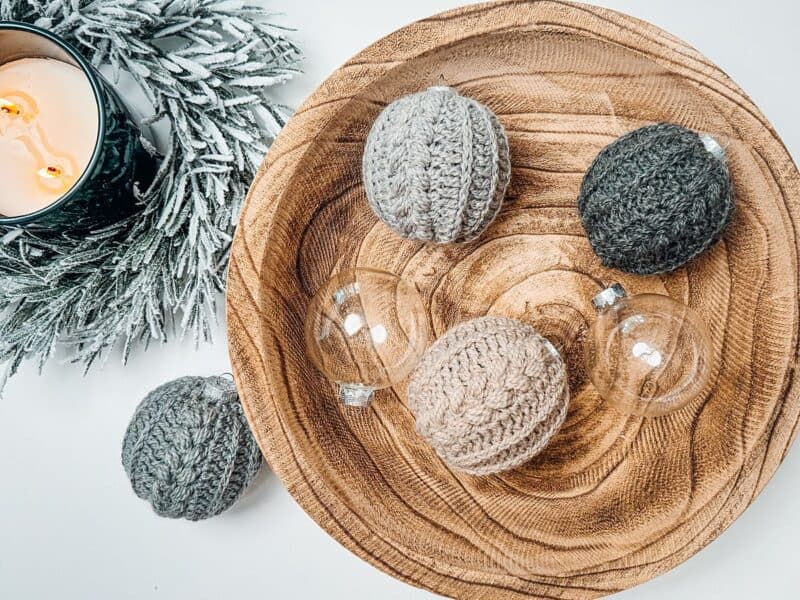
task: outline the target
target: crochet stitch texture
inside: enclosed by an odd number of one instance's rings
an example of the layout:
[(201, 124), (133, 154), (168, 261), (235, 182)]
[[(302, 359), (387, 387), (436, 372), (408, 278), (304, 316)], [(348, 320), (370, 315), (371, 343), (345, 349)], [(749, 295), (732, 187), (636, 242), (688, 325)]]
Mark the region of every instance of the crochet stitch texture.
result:
[(641, 275), (664, 273), (677, 269), (703, 252), (720, 239), (732, 215), (734, 206), (729, 173), (720, 147), (720, 158), (706, 148), (699, 134), (678, 125), (663, 123), (640, 128), (623, 136), (599, 152), (584, 178), (578, 199), (579, 212), (592, 248), (606, 266)]
[(492, 111), (475, 100), (459, 95), (452, 87), (436, 86), (425, 91), (405, 96), (387, 106), (374, 123), (367, 140), (363, 161), (363, 177), (367, 197), (375, 213), (389, 227), (403, 237), (417, 241), (443, 243), (468, 241), (478, 236), (492, 221), (498, 213), (510, 179), (509, 145), (503, 127)]
[(423, 356), (411, 380), (408, 391), (409, 408), (415, 416), (417, 430), (432, 446), (443, 460), (454, 468), (476, 475), (490, 474), (513, 468), (527, 461), (542, 450), (565, 420), (569, 398), (567, 375), (563, 361), (551, 344), (531, 327), (512, 318), (482, 317), (455, 326), (436, 341)]
[(163, 385), (149, 394), (138, 407), (127, 429), (122, 448), (122, 463), (137, 496), (150, 502), (155, 512), (161, 516), (197, 521), (218, 515), (230, 507), (249, 485), (261, 465), (261, 453), (249, 429), (233, 382), (223, 377), (184, 377)]

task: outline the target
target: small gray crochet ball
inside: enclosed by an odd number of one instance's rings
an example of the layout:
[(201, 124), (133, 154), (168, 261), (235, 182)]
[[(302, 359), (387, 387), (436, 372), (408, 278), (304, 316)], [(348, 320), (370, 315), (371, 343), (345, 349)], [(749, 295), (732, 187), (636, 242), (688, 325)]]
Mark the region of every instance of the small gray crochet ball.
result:
[(732, 189), (723, 149), (709, 136), (703, 136), (678, 125), (663, 123), (641, 128), (624, 135), (601, 151), (585, 175), (578, 199), (578, 209), (591, 246), (604, 265), (630, 273), (644, 275), (663, 273), (677, 269), (706, 250), (720, 239), (734, 209)]
[(218, 515), (230, 507), (250, 484), (262, 463), (262, 455), (250, 431), (234, 383), (223, 377), (184, 377), (162, 385), (149, 394), (138, 407), (127, 429), (122, 448), (122, 463), (137, 496), (150, 502), (155, 512), (161, 516), (197, 521)]
[(468, 241), (478, 236), (493, 221), (499, 210), (510, 180), (510, 165), (508, 141), (502, 125), (492, 111), (477, 101), (460, 95), (453, 88), (437, 86), (421, 92), (402, 97), (385, 108), (375, 122), (369, 134), (363, 159), (363, 180), (370, 205), (381, 221), (401, 236), (417, 241), (443, 243)]

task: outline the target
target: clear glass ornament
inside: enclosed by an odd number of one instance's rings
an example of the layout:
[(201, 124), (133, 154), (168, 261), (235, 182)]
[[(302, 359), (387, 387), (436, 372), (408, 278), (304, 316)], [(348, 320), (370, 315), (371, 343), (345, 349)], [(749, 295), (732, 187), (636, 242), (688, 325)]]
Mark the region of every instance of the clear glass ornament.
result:
[(596, 296), (593, 301), (598, 317), (591, 330), (587, 344), (587, 366), (591, 380), (602, 397), (624, 413), (648, 416), (660, 416), (680, 408), (705, 391), (710, 382), (713, 348), (706, 325), (692, 309), (663, 295), (645, 294), (628, 297), (621, 285), (615, 284)]
[(308, 354), (317, 368), (340, 386), (339, 397), (345, 405), (363, 407), (369, 404), (376, 390), (388, 387), (404, 380), (416, 365), (428, 344), (427, 312), (422, 298), (414, 285), (390, 273), (360, 268), (337, 273), (317, 291), (308, 308), (305, 325), (305, 341)]

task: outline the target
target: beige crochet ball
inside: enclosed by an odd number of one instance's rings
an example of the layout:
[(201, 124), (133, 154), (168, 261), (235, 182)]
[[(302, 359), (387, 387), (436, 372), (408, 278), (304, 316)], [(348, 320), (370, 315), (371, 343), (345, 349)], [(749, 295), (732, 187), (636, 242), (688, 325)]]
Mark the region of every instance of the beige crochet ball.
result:
[(417, 367), (408, 389), (409, 406), (416, 419), (417, 431), (451, 467), (476, 475), (497, 473), (523, 464), (542, 450), (562, 424), (566, 416), (569, 397), (566, 369), (563, 360), (553, 346), (530, 326), (509, 318), (481, 317), (461, 324), (449, 330), (427, 350)]

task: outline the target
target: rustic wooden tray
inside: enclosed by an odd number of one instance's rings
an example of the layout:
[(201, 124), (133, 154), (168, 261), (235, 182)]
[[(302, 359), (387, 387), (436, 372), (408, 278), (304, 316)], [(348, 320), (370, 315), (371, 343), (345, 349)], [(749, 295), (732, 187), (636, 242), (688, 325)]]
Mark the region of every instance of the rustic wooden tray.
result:
[[(271, 466), (305, 510), (348, 549), (395, 577), (446, 595), (467, 598), (592, 598), (633, 586), (678, 565), (720, 534), (752, 501), (774, 473), (795, 436), (799, 407), (796, 365), (798, 346), (798, 236), (800, 175), (782, 143), (755, 105), (725, 74), (695, 50), (653, 26), (615, 12), (557, 1), (511, 1), (463, 8), (409, 26), (372, 45), (331, 76), (298, 111), (274, 145), (253, 184), (234, 244), (228, 291), (229, 338), (234, 371), (250, 423)], [(371, 408), (363, 411), (340, 408), (332, 384), (313, 368), (303, 348), (303, 320), (309, 297), (333, 271), (357, 264), (393, 271), (415, 282), (428, 302), (431, 324), (437, 335), (461, 320), (487, 313), (515, 316), (532, 323), (567, 346), (573, 393), (568, 420), (546, 451), (524, 467), (500, 476), (480, 478), (449, 471), (415, 433), (403, 385), (381, 393)], [(428, 246), (400, 240), (376, 220), (367, 205), (360, 180), (361, 151), (370, 125), (382, 107), (396, 97), (436, 83), (440, 78), (493, 108), (509, 132), (513, 164), (510, 198), (494, 225), (476, 242), (461, 246)], [(727, 138), (729, 162), (738, 198), (737, 214), (722, 243), (686, 268), (664, 277), (630, 277), (601, 267), (583, 236), (574, 200), (584, 171), (600, 148), (624, 131), (655, 121), (671, 121)], [(624, 418), (599, 400), (583, 373), (579, 335), (593, 319), (589, 301), (601, 284), (617, 280), (633, 292), (664, 292), (697, 308), (709, 323), (717, 356), (713, 394), (661, 419)]]

